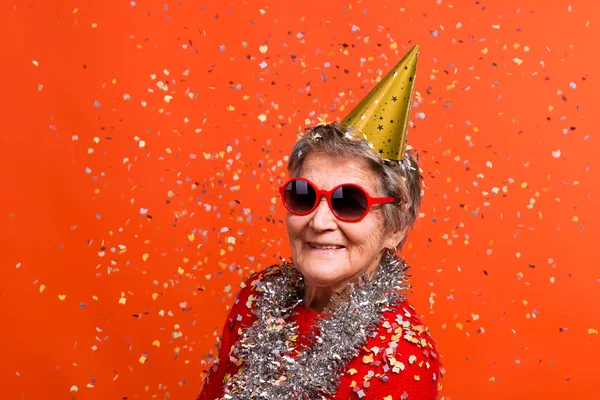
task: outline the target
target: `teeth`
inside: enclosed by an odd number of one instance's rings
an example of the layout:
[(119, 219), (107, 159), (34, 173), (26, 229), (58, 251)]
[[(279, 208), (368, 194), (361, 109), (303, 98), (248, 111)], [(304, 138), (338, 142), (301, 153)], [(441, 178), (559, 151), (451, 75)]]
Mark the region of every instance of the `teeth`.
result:
[(341, 246), (323, 246), (319, 245), (311, 244), (311, 246), (317, 249), (339, 249), (343, 247)]

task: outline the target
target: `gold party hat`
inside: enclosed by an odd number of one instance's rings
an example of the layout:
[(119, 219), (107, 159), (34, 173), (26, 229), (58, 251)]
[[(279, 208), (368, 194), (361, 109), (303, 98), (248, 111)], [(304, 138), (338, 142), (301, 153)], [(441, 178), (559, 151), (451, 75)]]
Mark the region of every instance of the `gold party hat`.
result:
[(419, 46), (415, 45), (404, 57), (366, 96), (342, 121), (341, 125), (347, 130), (364, 135), (365, 139), (373, 144), (374, 148), (382, 158), (392, 160), (403, 160), (407, 143), (407, 130), (410, 117), (410, 111), (416, 72)]

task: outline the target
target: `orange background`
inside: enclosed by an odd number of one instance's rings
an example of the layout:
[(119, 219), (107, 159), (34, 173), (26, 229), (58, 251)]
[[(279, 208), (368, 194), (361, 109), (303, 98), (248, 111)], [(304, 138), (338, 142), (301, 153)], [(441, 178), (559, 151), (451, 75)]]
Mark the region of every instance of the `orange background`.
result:
[(409, 141), (420, 155), (426, 187), (422, 214), (403, 254), (412, 265), (413, 301), (437, 341), (446, 370), (441, 395), (448, 399), (541, 399), (594, 398), (598, 389), (600, 273), (597, 266), (599, 154), (597, 97), (598, 51), (597, 7), (593, 1), (336, 1), (136, 1), (12, 0), (1, 4), (2, 71), (0, 171), (1, 176), (0, 371), (1, 399), (194, 399), (214, 352), (214, 345), (241, 279), (289, 254), (277, 188), (285, 172), (285, 158), (299, 130), (322, 121), (339, 120), (414, 43), (422, 46)]

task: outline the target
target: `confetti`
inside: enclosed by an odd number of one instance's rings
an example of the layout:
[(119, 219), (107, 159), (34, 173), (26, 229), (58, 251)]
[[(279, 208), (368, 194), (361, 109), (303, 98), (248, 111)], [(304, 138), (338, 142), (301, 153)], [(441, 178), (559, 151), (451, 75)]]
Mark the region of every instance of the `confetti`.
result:
[(559, 149), (555, 151), (553, 149), (552, 154), (552, 156), (555, 158), (560, 158), (561, 156), (561, 150)]

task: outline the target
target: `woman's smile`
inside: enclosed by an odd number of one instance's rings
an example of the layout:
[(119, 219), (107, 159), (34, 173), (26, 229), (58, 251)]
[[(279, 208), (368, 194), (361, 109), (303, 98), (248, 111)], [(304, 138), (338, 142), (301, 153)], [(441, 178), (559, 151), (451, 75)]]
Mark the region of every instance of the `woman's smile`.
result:
[(329, 244), (323, 244), (311, 242), (307, 243), (311, 248), (319, 250), (336, 250), (345, 249), (345, 247), (344, 246)]
[(344, 254), (347, 249), (343, 246), (327, 244), (322, 244), (309, 242), (304, 246), (306, 251), (317, 257), (334, 257), (343, 256), (343, 252)]

